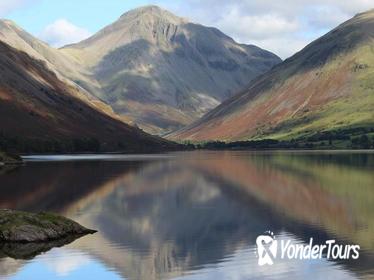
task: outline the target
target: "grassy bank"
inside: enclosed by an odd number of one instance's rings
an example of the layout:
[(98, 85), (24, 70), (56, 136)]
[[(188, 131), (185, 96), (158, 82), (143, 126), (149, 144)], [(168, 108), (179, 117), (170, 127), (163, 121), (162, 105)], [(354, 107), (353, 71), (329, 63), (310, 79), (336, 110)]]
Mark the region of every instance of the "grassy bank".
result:
[(344, 129), (322, 132), (313, 133), (296, 138), (271, 139), (248, 140), (229, 142), (219, 141), (215, 141), (199, 143), (184, 143), (190, 146), (199, 149), (211, 149), (215, 150), (224, 149), (374, 149), (374, 128), (369, 128), (359, 127), (361, 128)]

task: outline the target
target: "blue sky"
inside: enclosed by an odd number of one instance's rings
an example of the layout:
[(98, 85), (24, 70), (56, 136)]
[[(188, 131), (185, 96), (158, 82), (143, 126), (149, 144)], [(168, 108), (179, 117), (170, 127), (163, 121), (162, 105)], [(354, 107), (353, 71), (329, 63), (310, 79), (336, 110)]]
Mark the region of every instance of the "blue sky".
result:
[(284, 58), (290, 56), (310, 42), (355, 14), (374, 7), (373, 0), (352, 0), (348, 1), (334, 0), (289, 0), (285, 1), (271, 0), (158, 0), (151, 1), (141, 0), (73, 0), (54, 1), (47, 0), (0, 0), (0, 17), (14, 20), (20, 26), (29, 32), (56, 47), (82, 40), (114, 21), (125, 12), (136, 7), (152, 4), (158, 5), (190, 20), (206, 25), (217, 27), (236, 40), (242, 43), (254, 44), (274, 52)]
[[(126, 11), (143, 5), (147, 5), (150, 1), (134, 0), (78, 0), (66, 0), (60, 1), (52, 0), (27, 0), (25, 1), (19, 1), (20, 5), (7, 14), (5, 17), (13, 20), (28, 31), (34, 34), (38, 34), (49, 24), (53, 23), (55, 20), (63, 18), (76, 25), (86, 29), (91, 32), (95, 32), (106, 25), (114, 21), (122, 14)], [(4, 1), (8, 0), (0, 0)]]

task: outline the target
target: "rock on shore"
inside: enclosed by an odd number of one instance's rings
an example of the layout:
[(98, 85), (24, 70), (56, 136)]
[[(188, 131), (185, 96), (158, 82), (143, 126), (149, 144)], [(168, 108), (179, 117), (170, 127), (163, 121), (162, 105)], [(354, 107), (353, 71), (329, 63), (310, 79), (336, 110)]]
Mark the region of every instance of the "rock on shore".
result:
[(22, 162), (22, 158), (16, 155), (10, 155), (4, 152), (0, 151), (0, 167), (4, 165), (12, 164), (21, 164)]
[(95, 230), (88, 229), (73, 221), (64, 217), (59, 216), (55, 214), (42, 212), (43, 213), (30, 213), (5, 209), (0, 211), (0, 243), (5, 242), (19, 242), (23, 243), (32, 242), (46, 242), (65, 238), (70, 236), (74, 236), (92, 234), (96, 232)]

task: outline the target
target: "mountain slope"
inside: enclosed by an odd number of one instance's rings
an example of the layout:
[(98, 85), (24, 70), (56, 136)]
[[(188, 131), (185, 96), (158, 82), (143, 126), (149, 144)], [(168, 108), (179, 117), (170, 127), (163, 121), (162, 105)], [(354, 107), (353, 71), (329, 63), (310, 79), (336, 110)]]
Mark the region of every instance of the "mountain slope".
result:
[(8, 20), (0, 20), (0, 40), (17, 49), (23, 51), (27, 53), (31, 56), (37, 59), (42, 60), (48, 63), (51, 68), (57, 68), (57, 66), (66, 72), (72, 71), (78, 65), (73, 65), (62, 53), (43, 42), (34, 37), (18, 26), (12, 21)]
[(107, 106), (98, 101), (92, 102), (79, 87), (75, 87), (63, 81), (52, 71), (47, 68), (45, 62), (36, 60), (25, 53), (17, 50), (0, 41), (0, 114), (1, 118), (0, 131), (0, 147), (9, 150), (16, 150), (22, 152), (42, 152), (98, 150), (105, 151), (149, 151), (175, 147), (175, 145), (159, 138), (148, 135), (137, 129), (129, 126), (116, 119), (114, 115), (110, 115), (98, 108)]
[(267, 73), (256, 79), (249, 88), (226, 101), (193, 124), (169, 136), (171, 139), (203, 141), (208, 140), (221, 140), (230, 141), (250, 139), (272, 138), (277, 139), (296, 139), (312, 137), (318, 135), (332, 133), (337, 134), (346, 132), (359, 131), (366, 133), (372, 131), (374, 127), (374, 9), (365, 13), (359, 14), (309, 45), (301, 51), (277, 66)]
[[(95, 81), (89, 77), (88, 72), (77, 63), (76, 63), (57, 49), (51, 47), (47, 44), (34, 37), (18, 26), (13, 22), (9, 20), (0, 20), (0, 40), (16, 49), (24, 52), (35, 59), (43, 61), (48, 69), (52, 71), (61, 79), (66, 83), (72, 86), (77, 86), (74, 81), (82, 80), (89, 84), (95, 84)], [(100, 109), (112, 114), (112, 108), (108, 105), (106, 105), (102, 102), (97, 97), (82, 89), (81, 93), (90, 100), (92, 105), (97, 103), (100, 104)], [(91, 87), (87, 87), (88, 91)]]
[(135, 123), (149, 132), (160, 134), (174, 130), (192, 122), (245, 86), (254, 78), (281, 61), (278, 57), (257, 47), (238, 44), (218, 30), (189, 22), (155, 6), (148, 6), (127, 12), (117, 21), (102, 30), (90, 38), (79, 43), (62, 48), (61, 52), (91, 73), (91, 78), (97, 83), (94, 87), (85, 81), (80, 81), (81, 86), (87, 88), (112, 106), (115, 112), (128, 117)]

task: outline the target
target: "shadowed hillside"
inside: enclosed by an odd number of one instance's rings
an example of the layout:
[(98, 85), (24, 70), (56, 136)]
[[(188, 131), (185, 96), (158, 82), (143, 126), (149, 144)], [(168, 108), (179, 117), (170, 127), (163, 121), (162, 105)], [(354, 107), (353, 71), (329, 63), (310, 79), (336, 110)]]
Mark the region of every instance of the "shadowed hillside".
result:
[(73, 87), (57, 77), (55, 73), (49, 70), (42, 61), (37, 61), (26, 54), (0, 42), (0, 113), (1, 117), (0, 138), (0, 148), (22, 152), (48, 152), (101, 151), (124, 151), (133, 152), (161, 150), (178, 147), (171, 143), (156, 137), (150, 136), (138, 129), (129, 126), (116, 119), (114, 115), (110, 115), (98, 109), (106, 105), (97, 100), (93, 105), (79, 87)]

